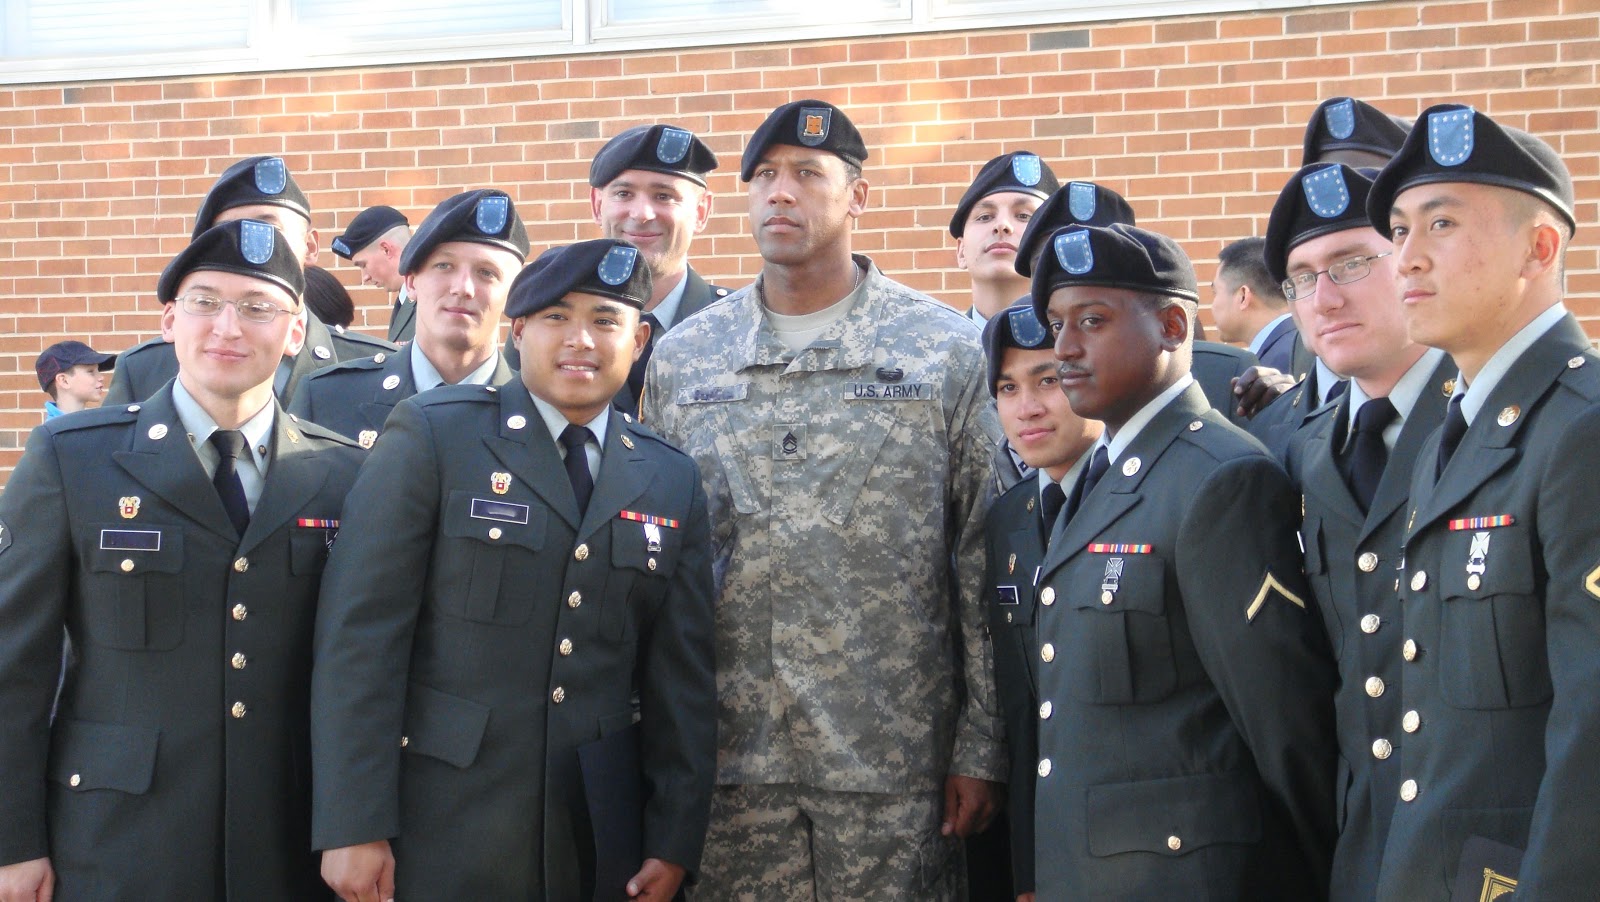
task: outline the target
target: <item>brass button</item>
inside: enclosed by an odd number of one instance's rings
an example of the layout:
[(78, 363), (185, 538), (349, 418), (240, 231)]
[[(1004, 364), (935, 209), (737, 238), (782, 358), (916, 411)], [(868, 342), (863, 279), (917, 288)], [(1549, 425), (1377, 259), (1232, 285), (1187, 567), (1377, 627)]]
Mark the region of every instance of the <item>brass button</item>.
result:
[(409, 736), (402, 736), (400, 740), (400, 747), (404, 748), (409, 745)]
[(1427, 586), (1427, 577), (1426, 573), (1422, 571), (1415, 572), (1410, 581), (1410, 587), (1412, 591), (1421, 591)]
[(1361, 554), (1358, 559), (1358, 567), (1363, 572), (1370, 573), (1376, 570), (1378, 563), (1378, 556), (1374, 553), (1369, 551)]
[(245, 557), (240, 557), (234, 561), (233, 566), (234, 572), (243, 573), (249, 569), (249, 560)]
[(247, 656), (241, 652), (237, 652), (232, 656), (230, 662), (233, 669), (240, 670), (244, 669), (247, 664)]
[(1410, 662), (1414, 662), (1418, 654), (1418, 648), (1416, 642), (1410, 638), (1404, 641), (1402, 648), (1402, 656), (1405, 661)]
[(1416, 799), (1418, 792), (1418, 787), (1417, 782), (1413, 779), (1408, 779), (1402, 783), (1400, 790), (1400, 796), (1403, 801), (1410, 802)]
[(124, 559), (119, 566), (121, 570), (126, 573), (131, 572), (135, 569), (135, 565), (133, 559)]
[(567, 603), (570, 608), (576, 609), (581, 605), (582, 601), (581, 595), (579, 591), (574, 591), (568, 596)]
[(247, 706), (241, 701), (237, 701), (230, 707), (230, 712), (233, 717), (237, 719), (245, 716), (247, 712)]
[(1039, 777), (1046, 777), (1050, 774), (1052, 767), (1050, 759), (1045, 758), (1040, 760), (1037, 771)]
[(70, 786), (75, 787), (79, 786), (81, 783), (81, 775), (76, 773), (71, 775), (69, 782)]
[(573, 650), (573, 644), (571, 640), (567, 638), (563, 638), (560, 642), (558, 648), (559, 654), (563, 656), (568, 656), (572, 654)]
[(1380, 677), (1372, 676), (1365, 681), (1365, 690), (1370, 697), (1377, 698), (1381, 696), (1384, 692), (1386, 687), (1384, 682)]
[(566, 696), (564, 688), (560, 686), (558, 686), (553, 689), (551, 696), (552, 700), (555, 704), (560, 704), (565, 700)]
[(589, 549), (587, 544), (581, 544), (574, 550), (574, 556), (576, 560), (583, 561), (587, 559), (589, 555)]
[(1053, 715), (1053, 703), (1047, 700), (1041, 703), (1039, 707), (1039, 716), (1041, 720), (1047, 720)]
[(1407, 712), (1403, 715), (1402, 726), (1406, 733), (1416, 733), (1420, 728), (1420, 715), (1415, 709)]
[(1381, 619), (1378, 615), (1369, 613), (1363, 616), (1360, 622), (1360, 628), (1363, 633), (1371, 634), (1376, 632), (1379, 628), (1381, 624)]
[(488, 538), (491, 540), (496, 540), (500, 539), (503, 533), (500, 527), (492, 527), (488, 532)]
[(248, 616), (248, 611), (247, 606), (241, 603), (233, 606), (231, 614), (234, 620), (238, 621), (242, 621)]
[(1384, 760), (1391, 756), (1393, 749), (1392, 744), (1388, 739), (1380, 738), (1373, 742), (1372, 747), (1372, 753), (1375, 758), (1379, 760)]
[(1040, 603), (1046, 606), (1052, 606), (1056, 598), (1056, 593), (1052, 586), (1047, 586), (1040, 592)]
[(1167, 845), (1169, 849), (1176, 852), (1182, 849), (1182, 838), (1176, 835), (1172, 835), (1167, 838)]
[(1041, 648), (1041, 659), (1046, 663), (1052, 662), (1055, 656), (1055, 650), (1052, 643), (1045, 643)]

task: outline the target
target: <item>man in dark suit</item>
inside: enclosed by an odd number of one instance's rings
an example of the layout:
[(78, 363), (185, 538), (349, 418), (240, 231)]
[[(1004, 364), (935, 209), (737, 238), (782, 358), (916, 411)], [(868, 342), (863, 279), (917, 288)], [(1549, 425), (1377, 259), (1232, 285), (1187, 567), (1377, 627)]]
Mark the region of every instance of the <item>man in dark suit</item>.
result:
[(716, 753), (709, 532), (705, 497), (694, 462), (609, 405), (648, 338), (638, 316), (652, 285), (637, 248), (602, 238), (546, 254), (517, 276), (508, 309), (524, 358), (520, 384), (444, 387), (401, 403), (350, 496), (347, 537), (338, 544), (325, 581), (312, 691), (315, 772), (314, 844), (324, 852), (323, 874), (345, 899), (670, 899), (698, 864), (708, 819)]
[(409, 295), (417, 300), (417, 322), (414, 340), (402, 350), (348, 362), (318, 372), (304, 382), (289, 409), (298, 416), (331, 428), (370, 448), (382, 431), (389, 414), (401, 400), (441, 385), (502, 385), (516, 377), (497, 349), (498, 330), (510, 286), (530, 249), (525, 228), (508, 194), (495, 189), (476, 189), (448, 198), (431, 211), (407, 245), (398, 265)]
[(343, 233), (329, 244), (335, 255), (351, 262), (362, 274), (362, 284), (378, 287), (395, 296), (387, 332), (387, 341), (395, 343), (406, 343), (412, 339), (415, 329), (417, 306), (406, 290), (404, 275), (399, 268), (403, 252), (411, 237), (410, 223), (404, 214), (390, 206), (378, 205), (364, 209), (351, 220)]
[[(691, 240), (708, 226), (714, 196), (707, 186), (706, 175), (718, 167), (714, 153), (695, 134), (676, 126), (661, 124), (629, 128), (607, 142), (592, 160), (589, 176), (591, 211), (603, 237), (630, 242), (639, 248), (643, 261), (652, 273), (653, 294), (646, 305), (644, 321), (651, 326), (651, 337), (616, 402), (617, 409), (637, 417), (646, 369), (658, 337), (729, 293), (729, 289), (708, 284), (687, 262)], [(509, 337), (504, 352), (513, 369), (518, 369), (520, 357)]]
[(1038, 754), (1035, 795), (1037, 889), (1040, 899), (1175, 899), (1204, 894), (1225, 899), (1317, 899), (1325, 897), (1334, 835), (1332, 694), (1336, 677), (1319, 616), (1310, 610), (1293, 533), (1296, 497), (1282, 469), (1254, 442), (1209, 406), (1188, 372), (1189, 323), (1198, 297), (1193, 269), (1176, 241), (1120, 223), (1109, 228), (1071, 227), (1055, 232), (1033, 280), (1033, 302), (1054, 333), (1061, 385), (1077, 414), (1102, 420), (1106, 428), (1066, 503), (1043, 560), (1038, 592)]
[(1237, 344), (1245, 344), (1264, 366), (1290, 373), (1299, 343), (1298, 330), (1277, 281), (1271, 278), (1262, 260), (1263, 238), (1250, 237), (1229, 244), (1220, 251), (1215, 278), (1212, 284), (1212, 312), (1221, 340)]
[[(1276, 398), (1291, 383), (1275, 378), (1276, 373), (1267, 373), (1264, 378), (1251, 370), (1259, 366), (1254, 354), (1221, 343), (1197, 340), (1192, 342), (1191, 373), (1212, 406), (1237, 424), (1242, 424)], [(1116, 192), (1095, 183), (1075, 181), (1062, 186), (1034, 211), (1018, 245), (1015, 268), (1022, 275), (1031, 277), (1046, 249), (1049, 236), (1060, 228), (1073, 224), (1104, 226), (1119, 223), (1136, 225), (1131, 205)], [(1246, 387), (1235, 391), (1242, 379)]]
[[(309, 724), (307, 700), (317, 590), (345, 495), (363, 455), (343, 438), (285, 415), (272, 395), (272, 377), (286, 350), (303, 336), (296, 314), (304, 281), (298, 252), (268, 223), (244, 219), (206, 231), (167, 266), (156, 290), (166, 304), (162, 332), (177, 353), (179, 376), (142, 404), (109, 406), (53, 420), (35, 431), (0, 503), (0, 709), (8, 725), (0, 734), (0, 794), (7, 802), (0, 828), (0, 898), (60, 900), (151, 899), (281, 900), (326, 898), (309, 845)], [(64, 629), (74, 650), (52, 722)]]
[(1401, 150), (1375, 181), (1366, 207), (1373, 226), (1392, 238), (1407, 329), (1413, 340), (1447, 351), (1459, 371), (1443, 426), (1421, 448), (1412, 480), (1404, 568), (1398, 575), (1404, 612), (1401, 781), (1378, 884), (1378, 899), (1416, 902), (1493, 896), (1511, 882), (1519, 899), (1591, 899), (1600, 883), (1600, 859), (1591, 846), (1600, 824), (1593, 784), (1600, 762), (1600, 534), (1595, 513), (1600, 507), (1600, 358), (1562, 301), (1563, 256), (1576, 224), (1572, 181), (1563, 162), (1545, 142), (1460, 105), (1444, 104), (1425, 110)]
[(1101, 423), (1076, 416), (1060, 388), (1050, 335), (1035, 313), (1029, 296), (988, 320), (983, 336), (990, 388), (1006, 438), (1002, 448), (1011, 449), (1038, 476), (1015, 483), (998, 498), (986, 517), (986, 607), (995, 660), (996, 686), (1004, 718), (1010, 765), (1007, 798), (1008, 851), (1013, 897), (1034, 893), (1034, 773), (1037, 762), (1038, 700), (1035, 667), (1037, 652), (1035, 577), (1044, 555), (1046, 539), (1065, 497), (1063, 488), (1075, 481), (1086, 451), (1102, 433)]
[[(257, 155), (235, 163), (220, 176), (201, 203), (192, 233), (194, 239), (214, 225), (247, 218), (266, 222), (278, 228), (303, 265), (316, 264), (319, 255), (317, 230), (311, 225), (309, 201), (294, 180), (282, 158)], [(354, 359), (394, 349), (390, 344), (353, 331), (331, 330), (302, 305), (297, 315), (302, 323), (301, 338), (287, 350), (274, 380), (274, 391), (282, 403), (288, 404), (303, 377), (320, 368), (331, 366), (342, 359)], [(145, 400), (174, 377), (179, 367), (172, 346), (160, 335), (131, 347), (119, 356), (113, 382), (104, 403), (111, 407)]]
[(1286, 467), (1303, 497), (1301, 539), (1309, 582), (1339, 662), (1340, 684), (1335, 701), (1340, 760), (1334, 791), (1339, 804), (1339, 839), (1335, 851), (1330, 898), (1355, 902), (1373, 899), (1388, 826), (1398, 795), (1402, 740), (1400, 696), (1402, 611), (1393, 581), (1401, 560), (1411, 472), (1424, 439), (1442, 423), (1455, 370), (1442, 351), (1413, 343), (1407, 337), (1401, 301), (1396, 292), (1392, 244), (1369, 225), (1364, 206), (1372, 179), (1344, 165), (1312, 164), (1293, 176), (1273, 206), (1266, 233), (1264, 265), (1283, 287), (1305, 330), (1318, 336), (1323, 359), (1351, 380), (1347, 393), (1314, 414), (1290, 440)]

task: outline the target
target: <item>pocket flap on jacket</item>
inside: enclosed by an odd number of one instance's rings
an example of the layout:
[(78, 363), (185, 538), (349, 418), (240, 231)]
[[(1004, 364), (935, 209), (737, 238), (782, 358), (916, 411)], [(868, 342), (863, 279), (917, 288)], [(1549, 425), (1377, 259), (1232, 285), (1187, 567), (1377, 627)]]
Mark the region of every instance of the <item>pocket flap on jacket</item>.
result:
[(1254, 778), (1247, 773), (1231, 774), (1209, 774), (1088, 787), (1087, 792), (1087, 829), (1091, 854), (1101, 856), (1138, 851), (1176, 856), (1217, 843), (1253, 843), (1261, 841), (1260, 805)]
[(479, 750), (491, 710), (482, 704), (445, 693), (418, 683), (411, 683), (409, 688), (405, 719), (405, 747), (407, 751), (436, 758), (464, 770), (473, 763)]
[(54, 726), (49, 771), (50, 778), (76, 792), (100, 789), (111, 789), (131, 794), (144, 794), (152, 782), (160, 731), (151, 728), (68, 720), (61, 720)]

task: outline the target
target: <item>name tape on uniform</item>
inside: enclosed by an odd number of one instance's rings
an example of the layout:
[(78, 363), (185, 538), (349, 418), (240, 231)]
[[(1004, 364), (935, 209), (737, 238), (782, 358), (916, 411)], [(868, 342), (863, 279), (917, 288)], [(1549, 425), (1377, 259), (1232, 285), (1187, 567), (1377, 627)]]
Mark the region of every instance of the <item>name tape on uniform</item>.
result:
[(679, 406), (684, 405), (741, 401), (746, 399), (750, 383), (745, 382), (732, 385), (683, 388), (678, 391), (676, 402)]
[(522, 525), (526, 525), (529, 521), (530, 508), (528, 505), (490, 499), (472, 498), (469, 514), (471, 518)]
[(850, 382), (843, 386), (843, 396), (845, 400), (931, 400), (934, 396), (934, 387), (932, 383)]
[(158, 530), (122, 530), (102, 529), (100, 535), (100, 550), (115, 551), (128, 551), (157, 552), (162, 548), (162, 533)]

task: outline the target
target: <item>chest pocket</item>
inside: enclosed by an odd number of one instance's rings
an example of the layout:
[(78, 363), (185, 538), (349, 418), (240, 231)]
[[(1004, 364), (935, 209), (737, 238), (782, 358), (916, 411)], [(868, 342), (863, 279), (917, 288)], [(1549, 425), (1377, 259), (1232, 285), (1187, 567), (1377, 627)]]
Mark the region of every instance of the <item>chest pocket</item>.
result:
[(84, 570), (80, 592), (83, 636), (87, 642), (118, 649), (163, 651), (176, 648), (183, 639), (185, 611), (183, 533), (179, 527), (149, 524), (133, 529), (124, 524), (92, 524), (82, 537)]
[(1071, 648), (1067, 655), (1068, 683), (1076, 697), (1087, 703), (1113, 705), (1151, 703), (1165, 699), (1177, 686), (1177, 670), (1166, 607), (1165, 560), (1152, 554), (1090, 554), (1072, 568), (1074, 582), (1068, 590), (1073, 619), (1063, 642)]
[(648, 534), (644, 523), (617, 517), (610, 524), (612, 572), (607, 576), (607, 588), (602, 600), (599, 621), (601, 637), (608, 640), (618, 640), (637, 632), (639, 616), (654, 611), (664, 600), (671, 577), (677, 568), (682, 544), (682, 524), (675, 528), (659, 524)]
[(307, 576), (319, 574), (324, 570), (330, 549), (330, 543), (338, 530), (329, 528), (295, 526), (290, 534), (290, 570), (294, 576)]
[(820, 452), (817, 469), (824, 483), (820, 493), (824, 517), (837, 525), (847, 525), (858, 502), (876, 503), (890, 498), (888, 490), (879, 497), (872, 497), (871, 482), (875, 473), (885, 473), (903, 490), (905, 473), (924, 469), (948, 456), (936, 382), (908, 382), (894, 385), (901, 391), (895, 397), (863, 396), (865, 390), (847, 383), (841, 409), (831, 412), (825, 436), (814, 422), (811, 438)]
[(440, 532), (447, 537), (435, 559), (436, 604), (442, 613), (472, 621), (505, 625), (521, 625), (528, 621), (539, 593), (528, 572), (544, 545), (548, 512), (544, 505), (523, 499), (485, 498), (468, 491), (451, 491), (446, 503)]
[(1449, 531), (1443, 535), (1439, 577), (1441, 599), (1441, 645), (1438, 658), (1441, 696), (1447, 703), (1460, 708), (1486, 710), (1522, 707), (1546, 703), (1553, 695), (1545, 642), (1546, 623), (1544, 605), (1535, 594), (1535, 565), (1526, 526), (1515, 525), (1484, 530)]
[[(991, 563), (996, 585), (988, 587), (988, 607), (991, 632), (997, 634), (1005, 630), (1032, 626), (1035, 622), (1037, 590), (1033, 583), (1038, 563), (1038, 539), (1020, 530), (1010, 534), (1007, 544), (992, 550), (1002, 558)], [(1032, 554), (1016, 552), (1020, 548), (1033, 548)]]

